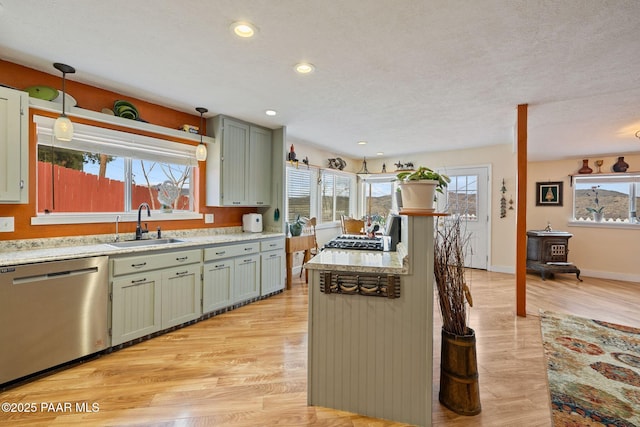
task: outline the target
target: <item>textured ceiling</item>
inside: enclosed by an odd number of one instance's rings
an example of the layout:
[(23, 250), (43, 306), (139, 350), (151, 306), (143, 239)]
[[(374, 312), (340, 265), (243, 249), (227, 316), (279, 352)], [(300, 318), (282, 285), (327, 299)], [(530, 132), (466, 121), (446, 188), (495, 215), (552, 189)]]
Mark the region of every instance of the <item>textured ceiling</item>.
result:
[[(287, 126), (288, 139), (320, 146), (335, 154), (354, 157), (371, 156), (380, 151), (387, 156), (513, 143), (517, 104), (529, 103), (529, 158), (533, 160), (640, 152), (640, 140), (633, 135), (640, 129), (640, 2), (636, 0), (303, 0), (48, 0), (0, 0), (0, 58), (56, 75), (52, 62), (66, 62), (77, 69), (69, 78), (188, 112), (201, 105), (210, 109), (209, 116), (222, 113), (270, 127)], [(232, 21), (247, 20), (258, 26), (257, 36), (249, 41), (235, 38), (229, 28)], [(303, 76), (293, 73), (293, 64), (306, 60), (317, 66), (314, 74)], [(266, 117), (265, 109), (277, 109), (278, 116)], [(364, 147), (356, 143), (361, 140), (369, 141)]]

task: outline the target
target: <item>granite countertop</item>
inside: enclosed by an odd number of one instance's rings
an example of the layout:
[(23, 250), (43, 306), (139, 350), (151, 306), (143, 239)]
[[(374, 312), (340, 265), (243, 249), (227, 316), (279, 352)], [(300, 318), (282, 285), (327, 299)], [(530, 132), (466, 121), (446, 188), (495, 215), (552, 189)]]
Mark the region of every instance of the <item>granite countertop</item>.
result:
[(409, 266), (407, 252), (405, 246), (399, 242), (396, 252), (365, 251), (357, 250), (325, 249), (318, 254), (305, 264), (305, 268), (312, 270), (325, 270), (370, 273), (395, 274), (409, 274)]
[[(173, 231), (163, 232), (163, 239), (168, 238), (180, 239), (174, 243), (121, 248), (110, 245), (114, 240), (113, 235), (86, 236), (63, 238), (36, 239), (9, 241), (0, 242), (0, 267), (31, 263), (98, 256), (112, 256), (141, 253), (149, 251), (170, 250), (198, 248), (214, 245), (235, 243), (252, 240), (260, 240), (278, 237), (285, 237), (283, 233), (272, 232), (252, 233), (242, 232), (240, 227), (233, 227), (233, 230), (207, 229), (201, 230)], [(126, 236), (123, 240), (131, 236)]]

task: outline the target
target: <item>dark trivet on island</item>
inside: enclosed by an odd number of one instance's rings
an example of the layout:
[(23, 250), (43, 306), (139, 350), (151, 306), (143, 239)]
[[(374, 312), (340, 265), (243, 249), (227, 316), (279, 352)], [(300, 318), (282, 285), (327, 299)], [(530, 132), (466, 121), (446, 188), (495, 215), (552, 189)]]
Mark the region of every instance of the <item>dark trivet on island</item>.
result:
[(527, 270), (539, 273), (544, 281), (548, 275), (552, 279), (556, 273), (575, 273), (578, 280), (583, 281), (580, 277), (580, 270), (572, 263), (567, 261), (568, 253), (568, 241), (572, 234), (563, 231), (531, 230), (527, 232)]

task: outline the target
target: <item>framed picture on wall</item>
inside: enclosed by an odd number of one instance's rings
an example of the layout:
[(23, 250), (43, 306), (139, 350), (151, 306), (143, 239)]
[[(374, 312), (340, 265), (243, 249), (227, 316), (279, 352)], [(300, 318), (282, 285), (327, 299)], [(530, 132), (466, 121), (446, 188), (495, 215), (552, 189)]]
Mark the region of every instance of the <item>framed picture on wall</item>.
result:
[(536, 182), (536, 206), (562, 206), (563, 202), (563, 182)]

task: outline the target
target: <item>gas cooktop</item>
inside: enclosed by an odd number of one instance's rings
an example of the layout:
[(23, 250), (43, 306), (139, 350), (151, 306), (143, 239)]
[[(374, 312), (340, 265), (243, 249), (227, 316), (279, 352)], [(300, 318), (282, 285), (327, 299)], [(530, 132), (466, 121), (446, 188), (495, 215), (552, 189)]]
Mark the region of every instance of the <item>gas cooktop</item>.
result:
[(376, 251), (388, 251), (388, 239), (385, 239), (386, 236), (375, 237), (371, 238), (364, 235), (341, 235), (324, 244), (324, 248), (329, 249), (361, 250)]

